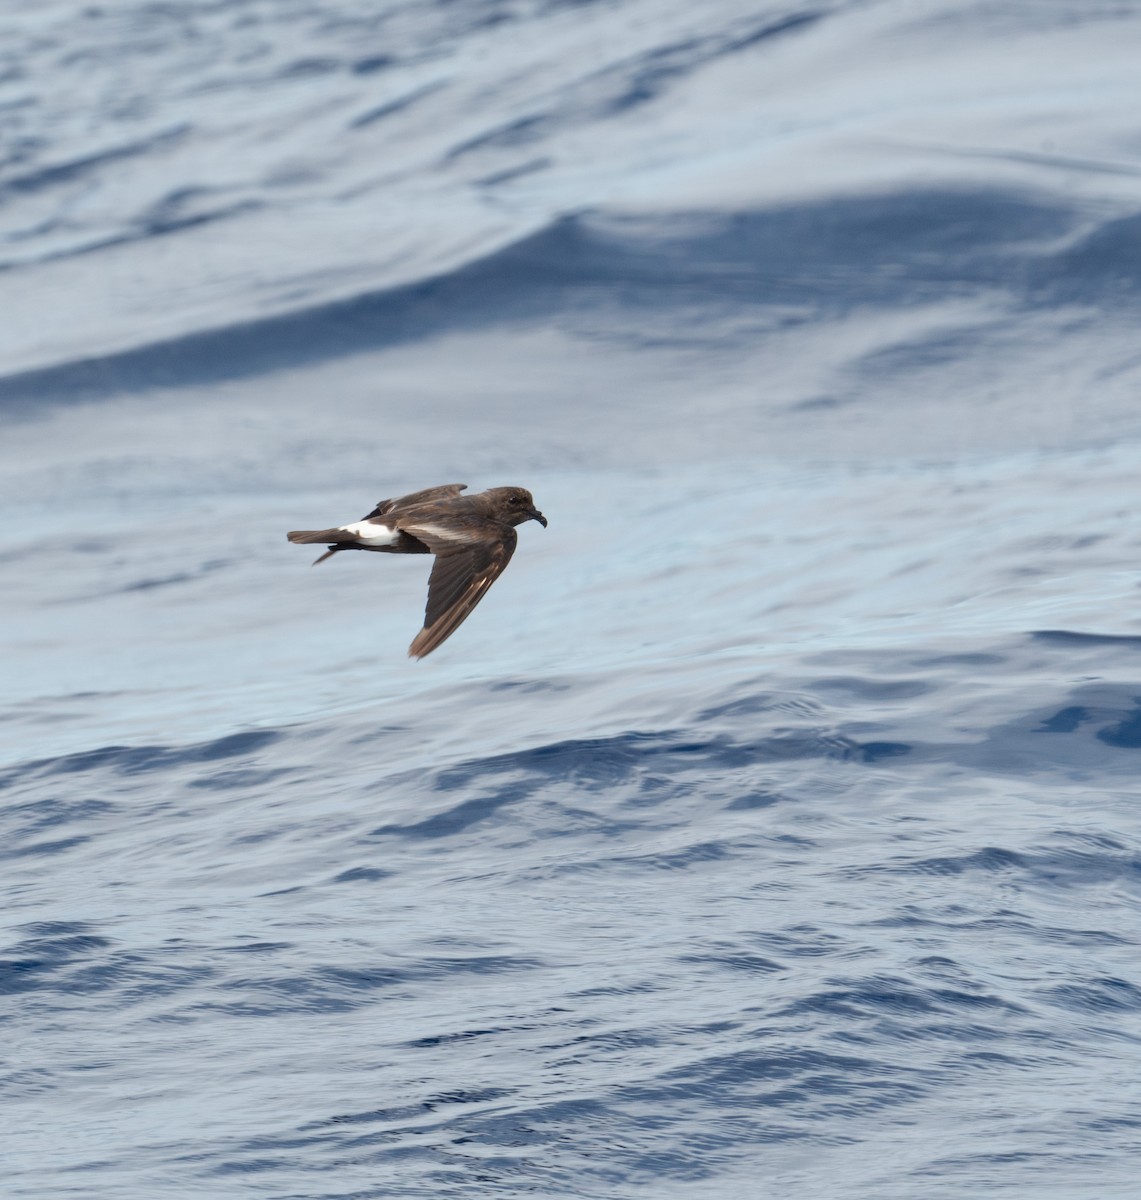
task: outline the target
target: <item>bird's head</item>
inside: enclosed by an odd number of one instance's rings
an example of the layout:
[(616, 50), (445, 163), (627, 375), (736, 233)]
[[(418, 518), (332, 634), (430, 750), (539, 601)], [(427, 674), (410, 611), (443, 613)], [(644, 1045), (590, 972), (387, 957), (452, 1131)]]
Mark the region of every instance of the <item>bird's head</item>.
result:
[(512, 525), (518, 525), (530, 520), (535, 520), (545, 528), (548, 523), (544, 515), (535, 507), (532, 495), (527, 489), (516, 487), (489, 488), (489, 493), (494, 499), (496, 507), (505, 520)]

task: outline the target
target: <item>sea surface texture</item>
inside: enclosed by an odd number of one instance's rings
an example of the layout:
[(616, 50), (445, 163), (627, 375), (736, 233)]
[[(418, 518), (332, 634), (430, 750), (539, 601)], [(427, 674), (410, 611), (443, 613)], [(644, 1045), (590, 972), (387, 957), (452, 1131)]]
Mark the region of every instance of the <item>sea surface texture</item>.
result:
[[(0, 1076), (0, 1191), (7, 1200), (354, 1200), (412, 1197), (767, 1200), (1136, 1199), (1141, 1156), (1141, 4), (1128, 0), (54, 0), (0, 8)], [(448, 481), (530, 487), (551, 525), (523, 525), (515, 560), (466, 625), (424, 662), (405, 657), (423, 612), (428, 560), (347, 553), (319, 567), (284, 532), (357, 520), (381, 498)]]

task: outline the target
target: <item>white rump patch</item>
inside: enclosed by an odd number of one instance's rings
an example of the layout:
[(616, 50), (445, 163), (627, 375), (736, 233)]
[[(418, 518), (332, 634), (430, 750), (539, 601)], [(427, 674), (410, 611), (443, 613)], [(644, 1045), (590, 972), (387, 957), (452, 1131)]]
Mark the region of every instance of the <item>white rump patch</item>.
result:
[(364, 542), (385, 545), (394, 543), (399, 536), (398, 531), (385, 525), (366, 521), (361, 521), (338, 527), (339, 530), (352, 534)]

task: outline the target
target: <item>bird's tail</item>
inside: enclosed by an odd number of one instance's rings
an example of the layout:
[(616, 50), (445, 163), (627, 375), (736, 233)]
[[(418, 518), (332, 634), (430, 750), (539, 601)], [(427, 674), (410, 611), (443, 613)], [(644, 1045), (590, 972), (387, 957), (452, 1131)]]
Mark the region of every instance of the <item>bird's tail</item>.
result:
[(353, 547), (358, 543), (355, 536), (343, 530), (333, 528), (319, 531), (291, 531), (287, 533), (287, 538), (291, 543), (300, 544), (309, 544), (322, 543), (330, 544), (328, 550), (313, 562), (313, 566), (318, 564), (340, 550)]

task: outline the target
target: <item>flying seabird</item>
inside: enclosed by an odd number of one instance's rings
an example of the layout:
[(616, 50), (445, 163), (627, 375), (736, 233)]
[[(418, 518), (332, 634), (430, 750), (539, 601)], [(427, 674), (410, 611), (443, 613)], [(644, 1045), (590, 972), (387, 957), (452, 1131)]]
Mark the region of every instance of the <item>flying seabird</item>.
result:
[(532, 519), (547, 527), (547, 519), (537, 510), (530, 492), (521, 487), (496, 487), (474, 495), (462, 496), (467, 484), (447, 484), (382, 501), (362, 520), (322, 531), (289, 531), (288, 541), (301, 544), (326, 543), (329, 549), (315, 561), (314, 566), (340, 551), (353, 549), (395, 553), (436, 555), (429, 581), (424, 626), (408, 648), (409, 657), (423, 658), (446, 640), (465, 620), (509, 562), (518, 542), (514, 527)]

